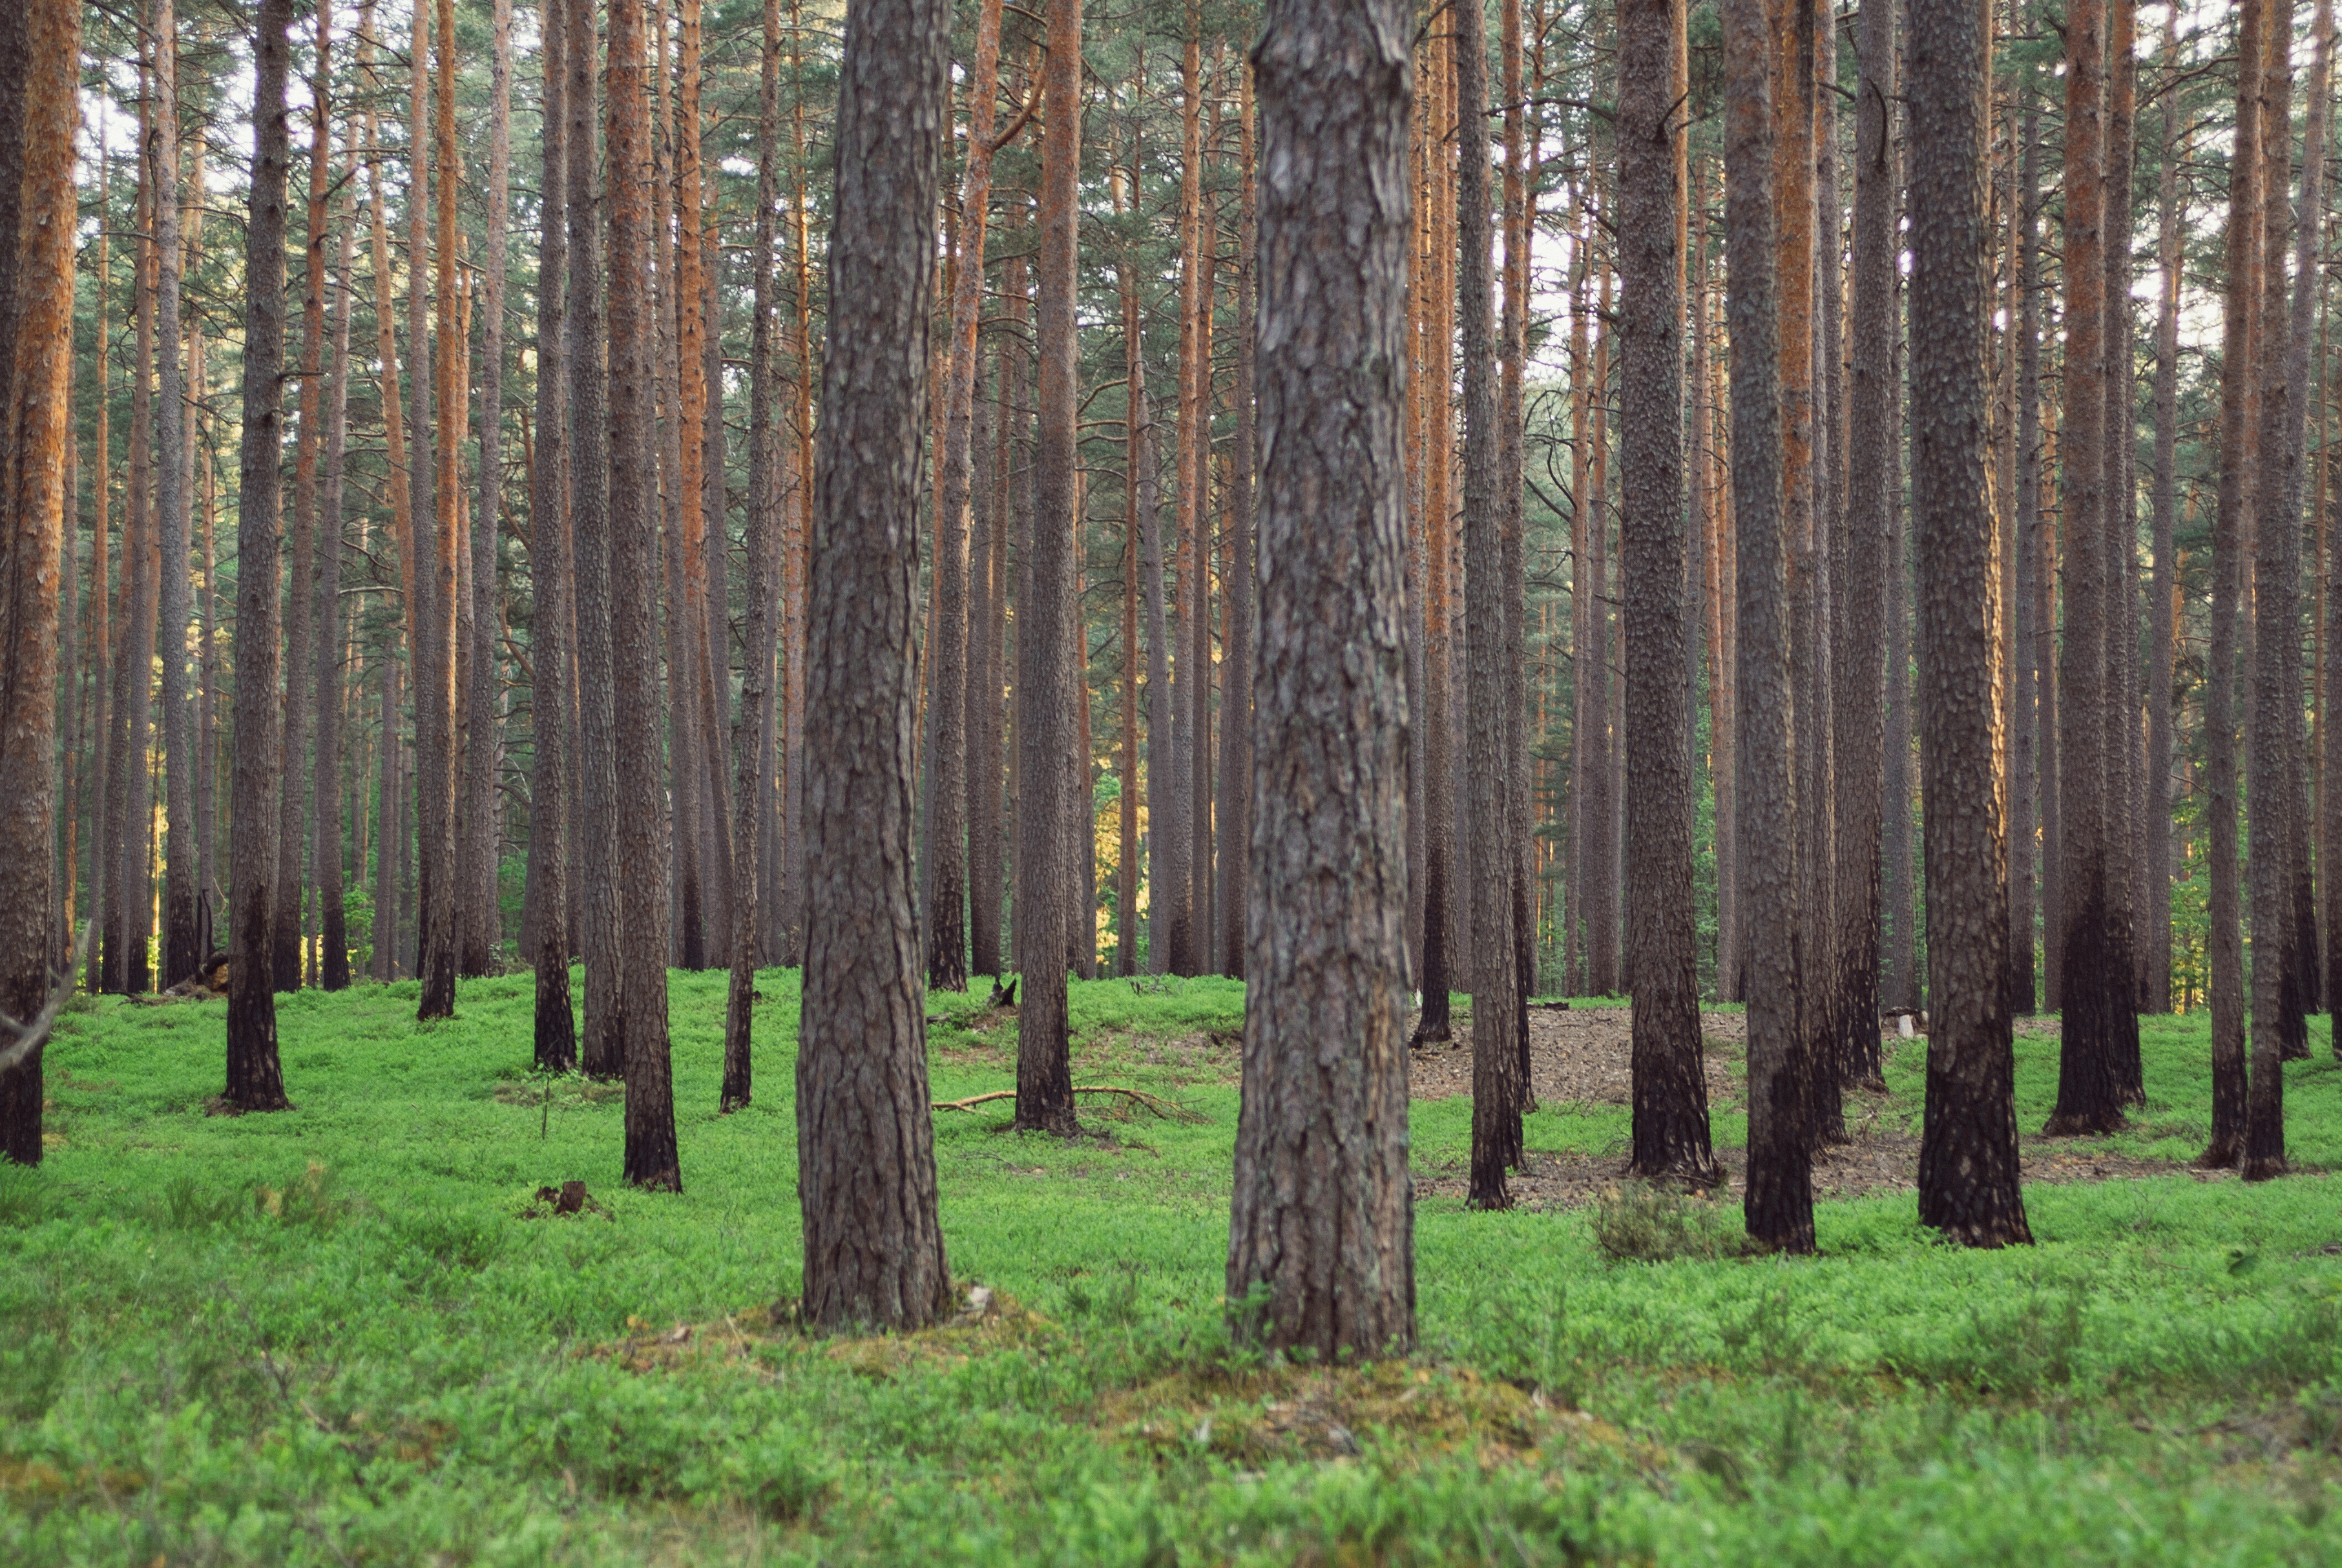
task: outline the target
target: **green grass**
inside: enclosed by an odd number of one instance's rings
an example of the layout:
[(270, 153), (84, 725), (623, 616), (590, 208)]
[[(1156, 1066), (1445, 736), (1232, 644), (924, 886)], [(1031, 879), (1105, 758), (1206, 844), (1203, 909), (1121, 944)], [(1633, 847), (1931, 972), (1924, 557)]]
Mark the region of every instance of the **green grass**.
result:
[[(943, 1219), (955, 1274), (1000, 1294), (990, 1317), (902, 1341), (808, 1341), (772, 1320), (799, 1283), (791, 1063), (796, 976), (767, 973), (755, 1105), (718, 1118), (722, 977), (673, 977), (683, 1195), (636, 1194), (618, 1186), (621, 1104), (603, 1089), (530, 1077), (526, 977), (465, 984), (454, 1022), (416, 1026), (412, 984), (280, 1000), (288, 1115), (219, 1117), (221, 1004), (88, 1007), (50, 1050), (50, 1156), (38, 1172), (0, 1171), (0, 1563), (946, 1562), (1087, 1563), (1562, 1562), (1853, 1563), (2342, 1562), (2342, 1177), (2314, 1173), (2253, 1188), (2186, 1175), (2027, 1191), (2037, 1247), (1977, 1254), (1935, 1244), (1904, 1197), (1823, 1205), (1819, 1258), (1606, 1263), (1584, 1213), (1476, 1214), (1439, 1199), (1416, 1213), (1421, 1351), (1408, 1363), (1359, 1371), (1265, 1363), (1227, 1343), (1221, 1309), (1241, 987), (1221, 981), (1075, 986), (1076, 1079), (1140, 1086), (1200, 1114), (1200, 1122), (1089, 1114), (1093, 1135), (1068, 1144), (1004, 1133), (1005, 1106), (936, 1116)], [(2148, 1105), (2114, 1146), (2138, 1158), (2190, 1157), (2203, 1139), (2208, 1045), (2198, 1020), (2147, 1023)], [(988, 1017), (979, 992), (929, 1000), (938, 1098), (1010, 1086), (1014, 1023)], [(2288, 1069), (2289, 1141), (2298, 1166), (2342, 1165), (2342, 1078), (2317, 1024), (2312, 1060)], [(1624, 1112), (1555, 1105), (1530, 1119), (1532, 1148), (1616, 1152)], [(1416, 1107), (1417, 1164), (1460, 1157), (1470, 1111), (1461, 1100)], [(2055, 1042), (2020, 1042), (2020, 1124), (2037, 1129), (2055, 1094)], [(585, 1179), (610, 1215), (521, 1219), (537, 1186)], [(1889, 1082), (1916, 1102), (1918, 1047), (1896, 1054)]]

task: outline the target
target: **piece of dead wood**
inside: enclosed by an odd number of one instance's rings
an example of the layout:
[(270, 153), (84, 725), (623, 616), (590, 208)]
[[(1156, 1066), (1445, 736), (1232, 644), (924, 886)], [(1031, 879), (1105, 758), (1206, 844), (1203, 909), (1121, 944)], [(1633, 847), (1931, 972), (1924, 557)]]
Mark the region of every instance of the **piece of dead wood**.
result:
[[(1141, 1108), (1167, 1120), (1200, 1124), (1209, 1120), (1204, 1115), (1143, 1091), (1115, 1085), (1075, 1085), (1071, 1091), (1076, 1094), (1106, 1094), (1124, 1097)], [(984, 1104), (1014, 1099), (1017, 1092), (1012, 1089), (986, 1093), (955, 1101), (932, 1103), (931, 1110), (968, 1112)]]

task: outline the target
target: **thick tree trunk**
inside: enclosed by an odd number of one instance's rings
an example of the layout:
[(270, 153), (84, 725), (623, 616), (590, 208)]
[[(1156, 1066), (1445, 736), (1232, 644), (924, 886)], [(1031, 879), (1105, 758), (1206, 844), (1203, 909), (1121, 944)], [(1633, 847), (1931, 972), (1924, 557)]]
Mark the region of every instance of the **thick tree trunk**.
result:
[[(2226, 242), (2219, 477), (2216, 504), (2210, 667), (2205, 706), (2208, 768), (2206, 831), (2210, 838), (2209, 981), (2212, 1031), (2212, 1131), (2198, 1164), (2217, 1169), (2243, 1160), (2248, 1095), (2237, 834), (2235, 700), (2238, 673), (2239, 598), (2246, 584), (2243, 555), (2252, 504), (2253, 433), (2259, 412), (2254, 332), (2261, 229), (2262, 161), (2242, 155), (2231, 157)], [(2239, 15), (2235, 145), (2241, 149), (2259, 145), (2263, 86), (2261, 62), (2267, 33), (2267, 0), (2244, 0)]]
[(279, 1064), (269, 956), (279, 777), (278, 649), (283, 348), (285, 331), (284, 251), (290, 150), (285, 100), (292, 0), (262, 0), (255, 26), (257, 58), (253, 114), (255, 153), (247, 229), (235, 669), (235, 754), (232, 809), (231, 956), (226, 1023), (225, 1101), (241, 1111), (289, 1109)]
[(88, 658), (93, 701), (88, 922), (93, 933), (85, 965), (84, 988), (95, 994), (106, 989), (105, 935), (110, 917), (111, 847), (115, 840), (112, 757), (114, 651), (111, 630), (108, 563), (111, 502), (108, 285), (110, 271), (109, 234), (114, 223), (111, 196), (111, 159), (102, 117), (99, 127), (99, 223), (94, 266), (95, 407), (91, 490), (94, 504)]
[(1989, 134), (1983, 87), (1988, 45), (1984, 14), (1968, 0), (1911, 0), (1909, 44), (1911, 317), (1913, 399), (1913, 506), (1918, 546), (1921, 742), (1929, 809), (1925, 822), (1931, 1009), (1919, 1198), (1921, 1222), (1972, 1247), (2031, 1242), (2021, 1201), (2006, 949), (2008, 934), (1996, 675), (1995, 524), (1986, 502), (1986, 205), (1982, 177)]
[(1456, 887), (1453, 661), (1451, 636), (1450, 469), (1453, 234), (1452, 182), (1447, 178), (1448, 65), (1453, 50), (1444, 30), (1436, 30), (1425, 47), (1426, 88), (1416, 115), (1423, 123), (1424, 280), (1416, 313), (1424, 341), (1421, 360), (1423, 504), (1422, 684), (1409, 688), (1423, 716), (1419, 743), (1410, 749), (1421, 758), (1423, 848), (1419, 872), (1424, 886), (1420, 1014), (1409, 1045), (1418, 1047), (1451, 1039), (1451, 999), (1461, 890)]
[(668, 853), (660, 808), (664, 773), (658, 741), (659, 676), (655, 596), (659, 552), (652, 394), (656, 370), (651, 275), (654, 211), (646, 74), (652, 63), (641, 0), (613, 0), (609, 14), (606, 137), (609, 198), (609, 542), (610, 620), (617, 792), (616, 814), (624, 942), (620, 954), (626, 1104), (626, 1180), (656, 1192), (681, 1190), (673, 1109), (666, 995)]
[[(1275, 0), (1256, 50), (1266, 172), (1258, 214), (1263, 270), (1260, 324), (1262, 596), (1253, 849), (1245, 1072), (1226, 1281), (1236, 1329), (1267, 1347), (1306, 1347), (1323, 1360), (1406, 1353), (1415, 1338), (1412, 1213), (1405, 1117), (1405, 744), (1403, 379), (1405, 375), (1408, 15), (1390, 0), (1347, 7), (1312, 0)], [(1331, 248), (1316, 240), (1336, 225), (1352, 243)]]
[(1081, 7), (1077, 0), (1061, 0), (1049, 13), (1037, 276), (1038, 424), (1027, 599), (1018, 604), (1019, 847), (1015, 869), (1017, 944), (1024, 989), (1019, 1001), (1016, 1126), (1066, 1134), (1076, 1126), (1068, 1052), (1066, 969), (1074, 911), (1066, 894), (1069, 774), (1063, 765), (1078, 679), (1071, 639), (1077, 515), (1076, 325), (1077, 179), (1079, 167)]
[(847, 15), (836, 126), (838, 199), (830, 250), (830, 294), (807, 645), (818, 651), (808, 692), (807, 857), (809, 922), (796, 1102), (805, 1269), (800, 1313), (812, 1325), (919, 1328), (949, 1309), (950, 1281), (937, 1215), (914, 881), (915, 593), (917, 559), (917, 476), (933, 273), (933, 224), (947, 91), (948, 6), (940, 0), (858, 0)]
[[(0, 408), (7, 423), (0, 456), (0, 547), (7, 603), (0, 612), (0, 1014), (27, 1021), (41, 1012), (52, 990), (59, 894), (54, 852), (56, 807), (54, 774), (60, 624), (59, 576), (73, 545), (66, 526), (75, 211), (75, 159), (82, 7), (69, 0), (32, 0), (0, 24)], [(44, 1149), (42, 1046), (0, 1074), (0, 1160), (38, 1164)]]
[[(1620, 334), (1625, 364), (1621, 414), (1622, 524), (1627, 651), (1626, 757), (1630, 796), (1627, 897), (1634, 993), (1631, 1052), (1633, 1142), (1629, 1170), (1647, 1177), (1679, 1177), (1705, 1186), (1719, 1179), (1710, 1144), (1697, 992), (1692, 836), (1696, 785), (1684, 737), (1691, 722), (1688, 688), (1682, 679), (1693, 634), (1686, 585), (1683, 464), (1682, 273), (1676, 250), (1676, 169), (1667, 122), (1674, 105), (1672, 0), (1630, 0), (1620, 9), (1618, 65)], [(1482, 936), (1479, 961), (1486, 963), (1489, 938)], [(1476, 1041), (1484, 1036), (1476, 996)]]
[(1781, 398), (1777, 379), (1783, 323), (1776, 280), (1772, 27), (1767, 0), (1720, 0), (1724, 35), (1729, 329), (1732, 342), (1732, 463), (1737, 560), (1738, 684), (1741, 701), (1737, 856), (1751, 948), (1748, 973), (1749, 1150), (1746, 1212), (1748, 1233), (1761, 1243), (1796, 1253), (1813, 1249), (1810, 1154), (1803, 1118), (1798, 894), (1792, 866), (1797, 803), (1791, 764), (1795, 716), (1789, 675)]
[(561, 0), (541, 0), (542, 95), (540, 230), (536, 292), (536, 446), (530, 499), (530, 569), (535, 595), (532, 709), (534, 774), (531, 783), (530, 859), (538, 891), (530, 961), (535, 968), (534, 1060), (540, 1071), (568, 1072), (578, 1064), (578, 1045), (568, 972), (573, 945), (568, 872), (572, 628), (574, 614), (568, 488), (570, 474), (566, 424), (568, 375), (564, 294), (567, 269), (567, 115), (565, 98), (570, 71), (569, 6)]
[(2107, 581), (2109, 493), (2106, 481), (2106, 269), (2105, 6), (2102, 0), (2075, 0), (2068, 9), (2066, 61), (2065, 204), (2062, 237), (2067, 294), (2063, 426), (2066, 617), (2061, 650), (2062, 950), (2062, 1014), (2059, 1094), (2047, 1131), (2064, 1134), (2111, 1132), (2123, 1121), (2121, 1019), (2131, 1004), (2131, 984), (2117, 903), (2125, 894), (2110, 878), (2110, 737), (2117, 733), (2108, 688), (2107, 629), (2116, 597)]
[(2107, 314), (2102, 344), (2105, 404), (2099, 522), (2104, 551), (2100, 591), (2105, 656), (2103, 705), (2109, 984), (2119, 993), (2111, 1016), (2117, 1079), (2126, 1104), (2145, 1103), (2137, 1019), (2144, 976), (2137, 961), (2139, 827), (2136, 789), (2142, 766), (2137, 602), (2136, 380), (2131, 290), (2132, 175), (2136, 126), (2135, 0), (2108, 0), (2105, 205), (2101, 244), (2107, 271), (2103, 298)]

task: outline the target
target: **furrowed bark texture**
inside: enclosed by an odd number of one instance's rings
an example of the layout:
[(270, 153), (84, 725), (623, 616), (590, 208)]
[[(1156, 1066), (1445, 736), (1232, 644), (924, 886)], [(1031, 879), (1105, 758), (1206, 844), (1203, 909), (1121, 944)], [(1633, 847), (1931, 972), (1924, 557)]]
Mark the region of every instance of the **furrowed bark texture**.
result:
[(1067, 889), (1072, 777), (1064, 764), (1077, 694), (1074, 619), (1075, 562), (1079, 491), (1076, 446), (1078, 390), (1076, 349), (1077, 176), (1079, 168), (1081, 7), (1078, 0), (1057, 0), (1049, 12), (1037, 277), (1038, 426), (1030, 542), (1029, 599), (1018, 605), (1019, 830), (1015, 871), (1017, 954), (1024, 984), (1019, 1003), (1016, 1126), (1065, 1134), (1076, 1128), (1067, 1028), (1067, 958), (1076, 914)]
[(1682, 676), (1689, 654), (1683, 470), (1682, 276), (1676, 247), (1676, 166), (1668, 124), (1674, 103), (1672, 0), (1625, 0), (1619, 13), (1618, 83), (1620, 336), (1625, 359), (1621, 404), (1622, 533), (1626, 645), (1628, 837), (1627, 922), (1634, 989), (1631, 1024), (1633, 1142), (1629, 1170), (1647, 1177), (1674, 1176), (1709, 1185), (1719, 1178), (1710, 1143), (1698, 1008), (1692, 842), (1695, 784), (1687, 746), (1690, 692)]
[(806, 876), (806, 987), (796, 1079), (800, 1206), (804, 1226), (802, 1319), (823, 1328), (866, 1323), (902, 1330), (923, 1326), (948, 1310), (949, 1277), (939, 1223), (925, 1044), (923, 973), (913, 883), (918, 471), (934, 264), (932, 233), (947, 92), (948, 4), (944, 0), (856, 0), (846, 18), (836, 133), (838, 205), (830, 249), (830, 306), (817, 448), (807, 644), (814, 654), (807, 695)]
[(231, 828), (231, 934), (225, 1099), (243, 1112), (288, 1109), (278, 1056), (269, 955), (279, 762), (278, 650), (283, 351), (285, 329), (284, 250), (290, 151), (285, 96), (291, 0), (262, 0), (256, 20), (257, 60), (254, 103), (255, 155), (248, 215), (235, 646), (235, 745)]
[(1396, 0), (1272, 0), (1254, 59), (1260, 108), (1258, 387), (1263, 441), (1259, 496), (1260, 642), (1255, 663), (1256, 733), (1244, 1077), (1226, 1288), (1237, 1331), (1267, 1347), (1312, 1349), (1323, 1360), (1405, 1353), (1414, 1343), (1412, 1197), (1407, 1162), (1405, 945), (1408, 714), (1404, 644), (1406, 285), (1410, 195), (1406, 173), (1410, 14)]
[(669, 854), (661, 808), (664, 784), (657, 726), (660, 702), (656, 595), (659, 553), (656, 452), (651, 401), (656, 370), (651, 279), (654, 207), (646, 75), (648, 62), (641, 0), (614, 0), (609, 11), (606, 147), (609, 173), (609, 417), (610, 454), (609, 534), (610, 620), (617, 780), (616, 823), (625, 944), (621, 950), (626, 1121), (625, 1175), (629, 1183), (656, 1191), (681, 1190), (673, 1109), (666, 992), (669, 944)]
[(2012, 1039), (2007, 981), (2007, 905), (1996, 661), (1996, 538), (1986, 474), (1987, 151), (1985, 16), (1971, 0), (1911, 0), (1909, 49), (1911, 127), (1913, 505), (1918, 550), (1921, 748), (1928, 802), (1925, 829), (1930, 999), (1926, 1120), (1918, 1182), (1920, 1219), (1968, 1246), (2029, 1242), (2019, 1187)]
[(1781, 327), (1775, 275), (1772, 47), (1766, 0), (1720, 0), (1726, 75), (1725, 93), (1733, 491), (1737, 551), (1737, 673), (1740, 699), (1736, 857), (1748, 938), (1747, 1003), (1750, 1125), (1746, 1216), (1749, 1235), (1782, 1251), (1806, 1252), (1813, 1247), (1811, 1173), (1802, 1116), (1797, 888), (1792, 861), (1797, 801), (1790, 761), (1795, 714), (1790, 685), (1777, 353)]
[(1837, 1058), (1830, 1066), (1845, 1084), (1881, 1084), (1879, 969), (1882, 808), (1885, 794), (1887, 566), (1891, 452), (1898, 437), (1891, 389), (1897, 323), (1897, 185), (1892, 108), (1897, 95), (1896, 19), (1892, 0), (1866, 0), (1862, 6), (1854, 155), (1856, 190), (1852, 243), (1851, 382), (1847, 414), (1845, 548), (1833, 603), (1840, 657), (1835, 662), (1834, 759), (1837, 771), (1838, 1007)]

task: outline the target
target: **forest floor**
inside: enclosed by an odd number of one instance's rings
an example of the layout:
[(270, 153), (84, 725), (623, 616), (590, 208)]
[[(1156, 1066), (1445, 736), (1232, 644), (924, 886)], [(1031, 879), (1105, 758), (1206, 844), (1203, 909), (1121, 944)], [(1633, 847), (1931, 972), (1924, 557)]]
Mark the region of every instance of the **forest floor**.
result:
[[(764, 974), (755, 1104), (718, 1116), (723, 976), (672, 977), (682, 1195), (623, 1189), (617, 1087), (531, 1074), (526, 976), (464, 983), (455, 1020), (418, 1026), (412, 983), (279, 999), (288, 1114), (216, 1116), (224, 1004), (78, 1002), (49, 1054), (50, 1151), (39, 1171), (0, 1169), (0, 1563), (2342, 1563), (2342, 1077), (2322, 1018), (2286, 1081), (2292, 1176), (2252, 1187), (2187, 1168), (2208, 1132), (2208, 1040), (2202, 1017), (2146, 1021), (2147, 1104), (2112, 1138), (2035, 1139), (2056, 1093), (2055, 1019), (2027, 1020), (2017, 1043), (2032, 1248), (1949, 1249), (1917, 1224), (1910, 1190), (1926, 1041), (1887, 1042), (1885, 1094), (1848, 1094), (1849, 1142), (1817, 1164), (1817, 1257), (1746, 1256), (1729, 1193), (1688, 1200), (1619, 1182), (1629, 1127), (1624, 1012), (1586, 1004), (1536, 1014), (1528, 1165), (1511, 1213), (1467, 1212), (1469, 1038), (1414, 1058), (1417, 1351), (1364, 1369), (1266, 1361), (1227, 1339), (1223, 1290), (1243, 989), (1231, 981), (1100, 981), (1074, 986), (1075, 1082), (1136, 1088), (1176, 1114), (1100, 1098), (1074, 1140), (1008, 1133), (1004, 1102), (936, 1115), (942, 1218), (954, 1273), (972, 1293), (958, 1321), (911, 1337), (808, 1339), (789, 1324), (799, 1265), (792, 1078), (796, 976)], [(1013, 1084), (1015, 1020), (978, 984), (928, 1001), (935, 1097), (959, 1100)], [(1714, 1136), (1728, 1168), (1746, 1138), (1736, 1014), (1706, 1016)], [(585, 1183), (579, 1213), (538, 1193)]]

